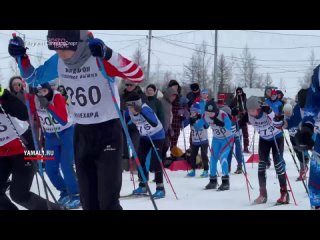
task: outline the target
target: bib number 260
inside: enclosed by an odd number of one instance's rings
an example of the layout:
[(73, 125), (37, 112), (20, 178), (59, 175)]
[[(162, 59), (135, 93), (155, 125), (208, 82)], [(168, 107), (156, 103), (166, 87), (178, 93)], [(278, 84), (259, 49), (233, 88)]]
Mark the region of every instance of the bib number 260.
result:
[(92, 105), (95, 105), (99, 103), (101, 99), (101, 94), (100, 89), (96, 86), (91, 86), (86, 93), (86, 90), (84, 88), (80, 87), (79, 87), (74, 90), (72, 88), (68, 87), (66, 89), (67, 92), (70, 97), (70, 102), (73, 106), (74, 105), (77, 103), (73, 100), (76, 100), (79, 105), (82, 106), (82, 107), (87, 105), (88, 104), (88, 100)]

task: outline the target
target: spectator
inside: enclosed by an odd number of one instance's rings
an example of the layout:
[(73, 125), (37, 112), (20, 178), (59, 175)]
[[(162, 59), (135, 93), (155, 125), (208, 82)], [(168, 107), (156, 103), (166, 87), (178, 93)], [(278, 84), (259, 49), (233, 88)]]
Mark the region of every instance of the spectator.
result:
[(242, 132), (243, 137), (244, 153), (250, 153), (248, 148), (249, 146), (249, 138), (247, 122), (246, 121), (242, 121), (242, 119), (246, 114), (247, 113), (246, 104), (247, 98), (245, 93), (244, 93), (242, 88), (238, 87), (236, 90), (236, 93), (234, 98), (231, 102), (229, 106), (231, 109), (235, 111), (235, 109), (238, 110), (238, 121), (241, 123), (240, 126), (239, 126)]

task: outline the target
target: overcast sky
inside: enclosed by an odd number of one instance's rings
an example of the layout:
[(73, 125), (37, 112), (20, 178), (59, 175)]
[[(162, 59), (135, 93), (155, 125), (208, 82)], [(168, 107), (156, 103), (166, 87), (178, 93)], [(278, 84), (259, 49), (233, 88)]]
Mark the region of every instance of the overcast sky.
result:
[[(302, 30), (258, 30), (254, 31), (250, 30), (246, 31), (242, 30), (219, 30), (218, 37), (218, 55), (222, 53), (226, 56), (232, 56), (239, 57), (245, 45), (247, 44), (253, 56), (256, 57), (260, 73), (269, 73), (272, 77), (274, 84), (279, 87), (281, 77), (285, 83), (286, 95), (293, 98), (299, 89), (299, 79), (303, 77), (305, 71), (309, 64), (308, 59), (313, 48), (317, 59), (320, 58), (320, 31)], [(187, 64), (191, 57), (197, 45), (204, 41), (213, 46), (208, 46), (208, 51), (213, 54), (214, 53), (214, 30), (153, 30), (152, 34), (154, 37), (152, 41), (151, 67), (151, 71), (155, 70), (158, 63), (162, 71), (170, 70), (178, 80), (182, 78), (183, 68), (183, 64)], [(140, 45), (146, 60), (147, 56), (148, 43), (147, 40), (148, 30), (93, 30), (94, 35), (104, 40), (106, 44), (114, 50), (119, 52), (125, 56), (131, 58), (136, 48)], [(54, 53), (48, 50), (45, 41), (48, 30), (17, 30), (26, 35), (26, 43), (32, 61), (34, 61), (34, 55), (38, 55), (41, 51), (46, 60)], [(8, 54), (7, 45), (12, 33), (16, 30), (0, 30), (0, 69), (3, 79), (1, 84), (7, 87), (7, 82), (11, 75), (9, 65), (12, 59)], [(237, 69), (235, 67), (234, 76), (235, 80), (237, 77)], [(213, 55), (211, 69), (213, 70)]]

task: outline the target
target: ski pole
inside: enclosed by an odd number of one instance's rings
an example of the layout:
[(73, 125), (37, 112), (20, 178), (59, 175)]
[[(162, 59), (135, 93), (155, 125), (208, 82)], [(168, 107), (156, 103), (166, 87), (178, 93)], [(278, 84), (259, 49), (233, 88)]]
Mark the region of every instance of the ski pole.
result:
[[(186, 143), (185, 135), (184, 126), (184, 122), (182, 119), (181, 123), (182, 131), (183, 133), (184, 143), (185, 157), (186, 155), (186, 150), (187, 152)], [(187, 167), (187, 174), (189, 172)]]
[[(287, 145), (290, 153), (297, 169), (297, 170), (300, 175), (300, 170), (296, 161), (295, 156), (292, 150), (293, 149), (291, 149), (286, 137), (285, 136), (284, 134), (284, 138)], [(303, 178), (302, 181), (302, 182), (307, 193), (309, 196), (309, 192), (305, 182)]]
[[(39, 146), (37, 142), (34, 130), (32, 119), (31, 111), (30, 107), (30, 103), (26, 93), (24, 93), (24, 97), (26, 102), (26, 106), (27, 108), (29, 120), (32, 136), (34, 144), (36, 150), (39, 151)], [(47, 189), (44, 182), (44, 174), (42, 166), (42, 163), (39, 159), (38, 161), (37, 160), (38, 164), (39, 173), (44, 185), (44, 190), (47, 204), (48, 210), (51, 210), (51, 207), (49, 202)], [(23, 68), (21, 62), (21, 57), (18, 57), (18, 66), (23, 76)], [(14, 33), (13, 35), (14, 39), (16, 36)]]
[[(272, 123), (272, 121), (268, 115), (269, 122), (270, 128), (270, 129), (272, 133), (274, 142), (276, 147), (277, 152), (281, 162), (282, 162), (283, 165), (285, 165), (285, 162), (282, 155), (281, 154), (279, 149), (278, 144), (275, 137), (273, 130), (274, 127), (271, 125), (270, 120)], [(297, 207), (297, 205), (291, 185), (288, 177), (286, 171), (285, 172), (285, 177), (288, 183), (291, 193), (292, 196), (295, 204)]]
[[(147, 178), (146, 177), (143, 172), (138, 156), (134, 148), (131, 137), (130, 136), (124, 120), (121, 113), (116, 99), (114, 93), (114, 91), (111, 85), (111, 82), (113, 82), (113, 79), (112, 79), (108, 76), (104, 67), (103, 61), (101, 57), (97, 57), (98, 62), (100, 66), (99, 65), (99, 70), (106, 80), (109, 93), (110, 93), (114, 106), (117, 112), (123, 129), (127, 138), (127, 140), (132, 150), (135, 160), (137, 166), (148, 192), (154, 208), (155, 210), (159, 210), (158, 209), (153, 196), (150, 189)], [(93, 36), (91, 32), (88, 33), (88, 39), (93, 38)]]
[(160, 163), (160, 165), (161, 167), (167, 182), (168, 183), (169, 183), (174, 194), (177, 200), (178, 200), (178, 198), (174, 189), (170, 180), (169, 176), (167, 174), (161, 159), (155, 146), (153, 141), (150, 136), (148, 132), (147, 135), (151, 143), (153, 148)]
[[(248, 176), (246, 169), (246, 163), (245, 163), (243, 154), (241, 151), (241, 156), (244, 169), (244, 171), (243, 172), (246, 179), (247, 190), (248, 192), (249, 202), (251, 202), (250, 192), (249, 187), (249, 183), (252, 190), (252, 187), (249, 181)], [(237, 129), (239, 132), (240, 134), (240, 129), (239, 124), (235, 116), (235, 120)], [(239, 137), (240, 139), (240, 147), (242, 150), (242, 137), (241, 133)]]
[[(136, 189), (135, 186), (133, 170), (133, 168), (132, 155), (130, 156), (129, 157), (130, 147), (127, 140), (127, 145), (129, 161), (130, 167), (129, 165), (130, 169), (130, 177), (131, 175), (130, 179), (133, 183), (134, 190)], [(125, 111), (123, 111), (123, 118), (125, 118)]]
[[(244, 175), (246, 180), (246, 184), (249, 185), (252, 190), (253, 190), (253, 188), (247, 176), (247, 174), (242, 171), (242, 172)], [(229, 144), (225, 135), (225, 133), (223, 133), (226, 143), (227, 143), (226, 148), (228, 145)], [(235, 157), (237, 159), (235, 154), (232, 150), (233, 157)], [(250, 201), (251, 199), (250, 198), (250, 194), (248, 190), (249, 198)]]

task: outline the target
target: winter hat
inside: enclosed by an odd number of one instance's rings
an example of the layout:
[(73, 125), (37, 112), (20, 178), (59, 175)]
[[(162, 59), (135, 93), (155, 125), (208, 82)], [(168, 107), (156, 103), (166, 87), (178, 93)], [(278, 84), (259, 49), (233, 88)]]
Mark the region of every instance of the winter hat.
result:
[(175, 85), (180, 87), (179, 83), (175, 80), (170, 80), (168, 84), (168, 87), (176, 86)]
[(293, 111), (293, 108), (291, 104), (287, 103), (283, 106), (283, 111), (286, 116), (291, 116)]
[(277, 95), (277, 90), (273, 89), (271, 92), (271, 96), (276, 95)]
[(201, 114), (201, 110), (200, 105), (199, 103), (196, 103), (192, 104), (192, 105), (190, 109), (190, 112), (195, 112), (199, 114)]
[(230, 107), (226, 106), (224, 106), (220, 109), (229, 115), (231, 116), (231, 111)]
[(127, 106), (133, 106), (137, 105), (138, 106), (142, 106), (142, 102), (141, 97), (138, 93), (134, 92), (132, 92), (126, 97), (125, 101)]
[(298, 99), (298, 103), (301, 108), (304, 108), (306, 103), (308, 91), (308, 89), (303, 89), (299, 90), (297, 97)]
[(155, 91), (153, 92), (156, 92), (156, 86), (153, 84), (149, 84), (146, 88), (146, 89), (151, 88)]
[(239, 90), (240, 91), (243, 93), (243, 89), (240, 87), (239, 86), (236, 90), (236, 94)]
[(80, 41), (80, 30), (48, 30), (47, 41), (48, 46), (49, 50), (69, 50), (76, 51), (79, 43)]
[(218, 112), (218, 108), (215, 102), (213, 101), (215, 100), (211, 100), (207, 102), (205, 107), (205, 111), (208, 112), (216, 112), (214, 113)]
[(198, 91), (200, 88), (199, 84), (197, 83), (193, 83), (190, 85), (190, 89), (194, 92)]
[(252, 96), (247, 100), (246, 104), (247, 110), (255, 110), (261, 108), (262, 101), (261, 103), (261, 101), (258, 97)]
[(201, 89), (201, 94), (209, 94), (209, 91), (207, 89), (203, 89), (202, 91)]
[(281, 95), (280, 99), (282, 99), (284, 97), (284, 93), (280, 90), (277, 90), (277, 94), (280, 94)]
[(51, 88), (50, 84), (47, 82), (48, 83), (39, 84), (37, 87), (38, 90), (42, 89), (46, 89), (50, 90)]

